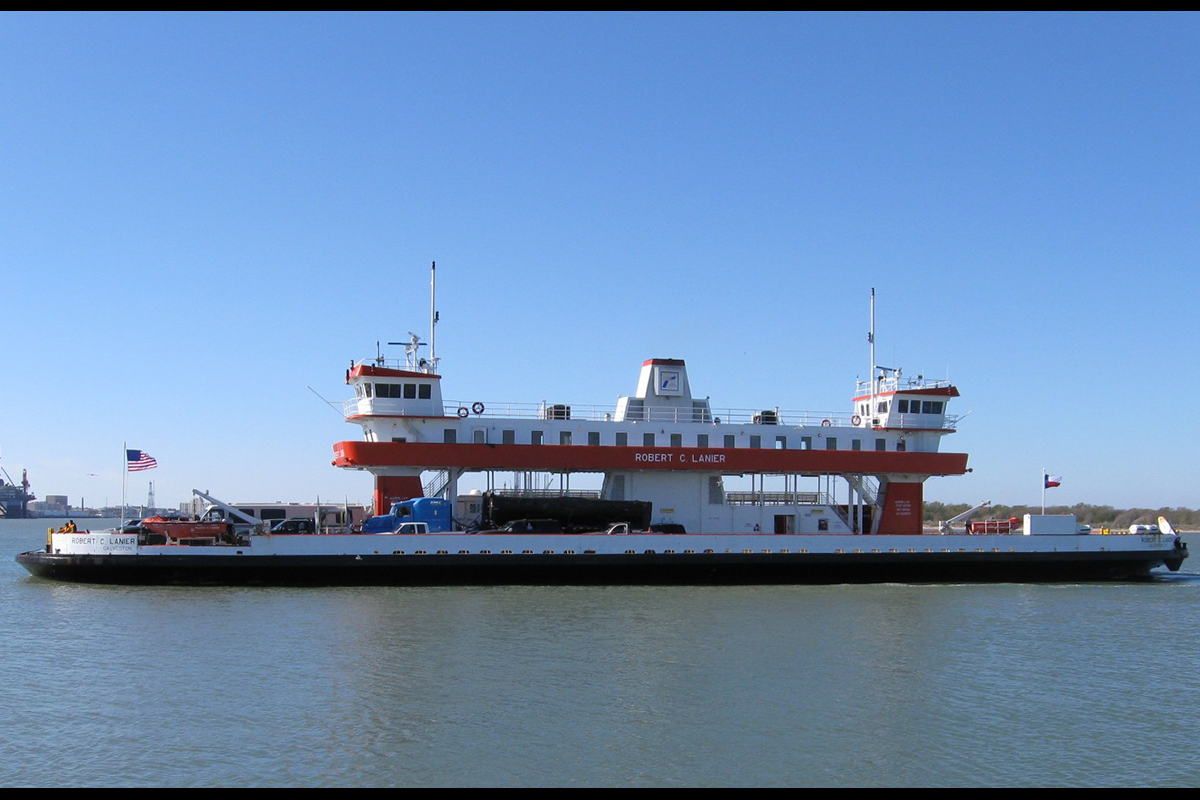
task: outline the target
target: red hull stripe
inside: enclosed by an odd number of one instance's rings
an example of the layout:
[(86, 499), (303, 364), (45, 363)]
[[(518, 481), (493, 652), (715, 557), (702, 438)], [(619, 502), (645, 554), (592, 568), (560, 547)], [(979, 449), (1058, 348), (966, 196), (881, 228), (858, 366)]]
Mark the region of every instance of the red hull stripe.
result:
[(453, 467), (487, 470), (535, 470), (589, 472), (644, 470), (696, 471), (728, 474), (741, 473), (831, 473), (953, 475), (966, 473), (967, 454), (831, 450), (774, 450), (752, 449), (590, 446), (578, 445), (517, 445), (369, 442), (345, 441), (334, 444), (334, 466), (360, 468), (399, 466), (426, 469)]

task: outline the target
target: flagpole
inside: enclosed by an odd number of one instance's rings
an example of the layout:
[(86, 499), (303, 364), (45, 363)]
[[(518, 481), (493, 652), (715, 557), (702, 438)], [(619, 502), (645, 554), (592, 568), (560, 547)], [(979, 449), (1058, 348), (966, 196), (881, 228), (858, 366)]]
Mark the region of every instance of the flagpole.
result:
[(128, 457), (127, 442), (123, 442), (122, 457), (123, 471), (122, 499), (120, 520), (118, 528), (123, 527), (125, 522), (126, 508), (126, 497), (128, 466)]
[(1045, 493), (1047, 481), (1048, 472), (1045, 468), (1043, 470), (1042, 493), (1041, 512), (1044, 517), (1045, 514)]

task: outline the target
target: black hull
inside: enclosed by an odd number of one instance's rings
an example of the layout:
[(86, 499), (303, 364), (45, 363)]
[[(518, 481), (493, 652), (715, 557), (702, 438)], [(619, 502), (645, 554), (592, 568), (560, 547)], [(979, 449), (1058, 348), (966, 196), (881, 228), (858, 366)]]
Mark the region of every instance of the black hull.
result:
[(66, 581), (134, 585), (248, 585), (313, 586), (329, 585), (721, 585), (782, 584), (1028, 582), (1126, 581), (1151, 579), (1151, 569), (1165, 565), (1177, 571), (1185, 555), (1179, 551), (1135, 553), (1037, 553), (835, 554), (433, 555), (309, 556), (137, 555), (61, 555), (36, 551), (19, 555), (16, 560), (35, 576)]

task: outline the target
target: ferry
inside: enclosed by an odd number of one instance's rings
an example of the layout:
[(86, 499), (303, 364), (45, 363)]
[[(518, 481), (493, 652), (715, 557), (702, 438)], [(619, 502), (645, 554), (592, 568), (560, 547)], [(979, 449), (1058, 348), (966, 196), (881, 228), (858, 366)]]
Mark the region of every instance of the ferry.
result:
[[(922, 526), (925, 481), (967, 473), (968, 456), (941, 447), (961, 419), (949, 410), (960, 391), (948, 381), (913, 378), (875, 363), (872, 291), (871, 373), (857, 384), (849, 409), (838, 413), (800, 412), (765, 403), (752, 409), (719, 408), (693, 389), (685, 360), (652, 357), (641, 364), (634, 392), (608, 407), (562, 402), (509, 403), (476, 396), (445, 398), (432, 325), (428, 345), (412, 333), (400, 361), (377, 357), (350, 363), (344, 379), (353, 395), (344, 405), (345, 421), (361, 427), (361, 438), (333, 444), (333, 466), (372, 474), (375, 514), (357, 530), (327, 533), (264, 530), (216, 538), (151, 540), (121, 531), (50, 533), (46, 548), (16, 557), (35, 576), (88, 582), (331, 585), (563, 584), (701, 584), (1139, 580), (1161, 567), (1177, 571), (1188, 554), (1180, 537), (1170, 529), (1103, 535), (1078, 526), (1072, 516), (1028, 515), (1018, 524), (927, 530)], [(467, 477), (484, 484), (488, 490), (460, 501), (459, 485)], [(570, 485), (590, 475), (600, 486), (584, 496)]]

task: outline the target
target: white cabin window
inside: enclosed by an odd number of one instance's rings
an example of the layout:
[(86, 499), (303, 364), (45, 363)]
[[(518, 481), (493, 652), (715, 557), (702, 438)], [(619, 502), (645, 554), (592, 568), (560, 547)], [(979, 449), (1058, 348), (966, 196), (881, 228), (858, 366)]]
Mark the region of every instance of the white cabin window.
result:
[(515, 430), (502, 430), (502, 444), (508, 445), (515, 444)]
[(599, 431), (589, 431), (588, 434), (588, 446), (600, 446), (600, 438), (601, 436)]
[(724, 436), (724, 448), (736, 448), (736, 439), (735, 435), (729, 434)]
[(783, 450), (787, 449), (787, 438), (784, 434), (776, 437), (775, 444), (775, 449), (779, 450)]
[(531, 444), (536, 445), (541, 445), (543, 442), (543, 431), (537, 430), (531, 431)]
[(655, 433), (644, 433), (643, 436), (643, 446), (650, 447), (655, 445)]
[(836, 450), (838, 449), (836, 437), (826, 437), (826, 450)]
[(675, 447), (682, 447), (683, 444), (682, 439), (682, 434), (678, 433), (672, 433), (670, 436), (670, 446)]
[(617, 432), (615, 435), (615, 444), (618, 446), (628, 446), (628, 432)]
[(750, 442), (749, 446), (753, 449), (761, 449), (761, 435), (750, 435)]
[(696, 447), (707, 448), (709, 445), (709, 438), (708, 434), (698, 434), (697, 437)]
[(572, 442), (572, 431), (560, 431), (560, 445), (570, 445)]

